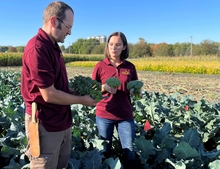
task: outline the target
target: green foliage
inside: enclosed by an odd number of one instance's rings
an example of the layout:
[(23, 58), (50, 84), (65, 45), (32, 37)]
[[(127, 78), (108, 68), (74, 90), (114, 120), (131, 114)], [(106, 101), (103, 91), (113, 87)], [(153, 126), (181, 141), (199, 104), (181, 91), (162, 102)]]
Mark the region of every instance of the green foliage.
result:
[(69, 85), (70, 89), (71, 89), (81, 96), (88, 95), (89, 95), (95, 100), (98, 102), (102, 99), (101, 87), (101, 83), (97, 82), (96, 80), (92, 80), (90, 77), (86, 77), (79, 75), (80, 76), (75, 76), (74, 79), (69, 79)]
[(144, 83), (142, 81), (138, 80), (134, 80), (127, 83), (127, 88), (130, 92), (132, 95), (134, 100), (138, 100), (141, 99), (141, 95), (140, 97), (141, 93), (141, 88), (143, 87)]
[(97, 45), (92, 49), (91, 54), (104, 54), (105, 44), (103, 43), (104, 44)]
[[(22, 66), (22, 53), (0, 53), (0, 66)], [(68, 54), (64, 54), (63, 58), (64, 58), (65, 63), (73, 62), (78, 61), (99, 61), (103, 59), (103, 55), (84, 55)]]
[[(155, 92), (150, 93), (144, 90), (142, 99), (132, 102), (135, 120), (136, 130), (136, 138), (134, 142), (135, 151), (140, 162), (140, 169), (145, 168), (198, 168), (202, 169), (219, 167), (220, 149), (220, 103), (212, 104), (202, 99), (197, 101), (191, 100), (192, 96), (185, 96), (180, 98), (178, 93), (168, 96)], [(0, 162), (0, 168), (29, 168), (29, 162), (24, 153), (26, 148), (27, 142), (24, 129), (24, 118), (25, 110), (23, 101), (20, 92), (20, 74), (0, 71), (0, 85), (1, 89), (0, 104)], [(123, 160), (120, 153), (121, 149), (118, 145), (119, 140), (114, 137), (111, 157), (107, 158), (102, 155), (107, 141), (100, 140), (95, 120), (95, 107), (88, 107), (76, 104), (71, 106), (73, 118), (72, 135), (72, 145), (71, 156), (69, 161), (68, 169), (81, 168), (98, 168), (102, 169), (107, 168), (113, 169), (122, 167)], [(144, 126), (146, 119), (150, 122), (152, 126), (150, 130), (144, 132)]]
[(111, 77), (106, 80), (106, 84), (107, 84), (111, 87), (117, 88), (118, 87), (122, 84), (121, 83), (119, 79), (114, 77)]
[(17, 48), (12, 46), (9, 46), (7, 53), (8, 52), (17, 52)]
[(205, 40), (200, 43), (201, 48), (200, 52), (201, 50), (201, 55), (215, 55), (217, 54), (219, 50), (219, 46), (213, 41), (207, 39)]
[(138, 43), (133, 45), (129, 44), (130, 50), (130, 54), (131, 58), (136, 58), (147, 57), (152, 56), (151, 50), (150, 49), (150, 45), (145, 42), (145, 40), (141, 38), (140, 38)]
[(96, 47), (95, 46), (101, 45), (100, 44), (99, 40), (95, 39), (81, 39), (83, 38), (79, 39), (72, 45), (74, 53), (77, 54), (91, 54), (92, 50)]
[(6, 52), (7, 51), (9, 47), (7, 46), (0, 46), (0, 52)]
[(66, 63), (78, 61), (99, 61), (103, 59), (103, 56), (102, 55), (98, 56), (100, 55), (84, 55), (68, 54), (64, 54), (64, 58), (63, 56), (65, 63)]
[(23, 53), (25, 48), (23, 47), (25, 46), (18, 46), (17, 49), (18, 54), (19, 53)]
[[(176, 164), (181, 158), (181, 161), (185, 160), (184, 163), (188, 168), (192, 168), (192, 165), (199, 165), (194, 168), (202, 168), (201, 166), (205, 166), (204, 168), (207, 168), (207, 161), (204, 159), (209, 158), (208, 162), (213, 161), (219, 158), (220, 153), (219, 149), (217, 150), (213, 150), (220, 142), (220, 134), (219, 130), (220, 128), (219, 123), (220, 109), (219, 103), (212, 105), (208, 102), (202, 99), (199, 101), (194, 101), (190, 100), (190, 96), (179, 98), (177, 93), (170, 96), (162, 95), (158, 93), (149, 93), (145, 92), (142, 99), (138, 102), (134, 102), (135, 116), (136, 122), (138, 122), (138, 129), (140, 129), (140, 135), (143, 135), (143, 129), (139, 127), (142, 126), (144, 121), (149, 120), (153, 127), (145, 136), (147, 138), (151, 140), (152, 138), (156, 148), (161, 149), (159, 155), (157, 151), (157, 156), (150, 157), (155, 159), (155, 158), (164, 156), (162, 159), (161, 163), (169, 161), (171, 155), (170, 153), (174, 154), (176, 159), (175, 162)], [(207, 144), (210, 139), (216, 140), (211, 144)], [(145, 157), (145, 162), (152, 159), (147, 159), (147, 161)], [(190, 162), (187, 160), (193, 160)]]
[(153, 53), (154, 56), (172, 56), (170, 52), (170, 48), (168, 44), (164, 43), (163, 43), (156, 45), (154, 50)]
[[(220, 45), (219, 46), (220, 43), (208, 39), (204, 40), (199, 44), (195, 44), (186, 42), (182, 43), (169, 44), (165, 45), (167, 43), (161, 43), (157, 44), (153, 43), (149, 43), (143, 38), (139, 38), (137, 43), (134, 44), (130, 43), (128, 44), (130, 51), (130, 58), (150, 57), (155, 56), (191, 56), (191, 48), (192, 50), (192, 56), (212, 55), (219, 56), (220, 56), (220, 52), (218, 49)], [(102, 43), (97, 39), (93, 38), (91, 39), (87, 39), (79, 38), (76, 42), (70, 43), (69, 42), (69, 46), (65, 48), (64, 44), (60, 46), (62, 52), (72, 54), (104, 54), (104, 51), (106, 43)], [(23, 46), (14, 47), (12, 46), (0, 46), (0, 52), (23, 52), (25, 47)], [(159, 48), (157, 47), (160, 46)]]
[(0, 53), (0, 66), (21, 66), (22, 64), (22, 60), (21, 62), (22, 58), (22, 54), (20, 53)]
[[(27, 140), (25, 135), (24, 126), (24, 117), (25, 111), (22, 98), (20, 92), (20, 73), (14, 73), (10, 72), (0, 71), (0, 162), (1, 160), (0, 169), (7, 164), (9, 168), (21, 168), (24, 164), (28, 163), (28, 159), (26, 158), (24, 154), (27, 143)], [(2, 164), (4, 160), (6, 163)]]
[(190, 54), (191, 44), (189, 43), (177, 43), (173, 45), (173, 48), (174, 56), (190, 56)]
[(63, 45), (61, 45), (60, 48), (62, 52), (65, 52), (65, 46)]

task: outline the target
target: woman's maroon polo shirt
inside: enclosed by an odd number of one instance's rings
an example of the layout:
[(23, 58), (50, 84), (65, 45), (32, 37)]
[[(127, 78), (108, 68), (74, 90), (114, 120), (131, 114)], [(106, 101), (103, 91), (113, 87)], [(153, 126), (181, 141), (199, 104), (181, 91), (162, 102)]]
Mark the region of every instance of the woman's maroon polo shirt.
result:
[(26, 45), (22, 60), (22, 75), (21, 92), (26, 105), (26, 113), (31, 115), (31, 104), (33, 101), (37, 102), (38, 108), (37, 117), (39, 118), (40, 122), (46, 129), (46, 130), (51, 132), (56, 131), (61, 131), (71, 127), (72, 121), (72, 116), (71, 111), (69, 105), (59, 105), (48, 103), (44, 101), (40, 92), (38, 88), (45, 88), (49, 87), (54, 84), (54, 87), (58, 90), (69, 93), (67, 74), (64, 61), (62, 57), (61, 51), (57, 43), (53, 44), (52, 42), (45, 32), (41, 29), (39, 29), (38, 34), (31, 39)]
[(113, 120), (125, 120), (132, 119), (133, 117), (133, 112), (131, 103), (129, 90), (126, 87), (128, 82), (133, 80), (137, 80), (138, 79), (136, 69), (134, 65), (131, 62), (124, 60), (122, 64), (121, 64), (116, 68), (111, 64), (107, 58), (102, 61), (98, 62), (93, 70), (92, 79), (96, 80), (102, 84), (105, 84), (106, 79), (110, 77), (115, 77), (119, 79), (121, 83), (121, 85), (118, 89), (116, 94), (112, 94), (105, 92), (102, 94), (105, 96), (109, 96), (109, 98), (105, 99), (103, 99), (97, 104), (96, 109), (96, 115), (102, 118), (105, 118)]

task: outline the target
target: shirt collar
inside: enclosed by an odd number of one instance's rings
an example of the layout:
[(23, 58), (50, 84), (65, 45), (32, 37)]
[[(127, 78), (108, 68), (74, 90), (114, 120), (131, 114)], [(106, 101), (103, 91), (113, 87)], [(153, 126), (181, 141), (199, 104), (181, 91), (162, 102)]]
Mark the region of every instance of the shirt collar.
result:
[(57, 42), (53, 43), (52, 41), (45, 31), (41, 28), (39, 28), (38, 33), (39, 36), (42, 36), (40, 37), (44, 39), (47, 46), (53, 48), (57, 49), (58, 48), (59, 50), (59, 46)]
[[(104, 61), (105, 64), (110, 65), (111, 65), (111, 64), (108, 58), (105, 58)], [(123, 59), (122, 64), (125, 64), (125, 60), (124, 61)]]

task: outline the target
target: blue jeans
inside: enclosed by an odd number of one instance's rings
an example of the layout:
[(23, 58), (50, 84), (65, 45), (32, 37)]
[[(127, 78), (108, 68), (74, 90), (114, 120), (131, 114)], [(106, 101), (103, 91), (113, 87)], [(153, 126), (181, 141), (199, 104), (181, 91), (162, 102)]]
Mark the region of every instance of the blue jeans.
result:
[(116, 126), (116, 127), (119, 137), (123, 151), (127, 160), (135, 160), (135, 154), (133, 150), (133, 144), (135, 137), (135, 128), (134, 119), (130, 120), (111, 120), (103, 118), (97, 117), (96, 115), (96, 121), (99, 132), (100, 138), (104, 140), (108, 140), (109, 142), (106, 146), (106, 151), (109, 152), (111, 151), (112, 143), (112, 139), (114, 130), (114, 126)]

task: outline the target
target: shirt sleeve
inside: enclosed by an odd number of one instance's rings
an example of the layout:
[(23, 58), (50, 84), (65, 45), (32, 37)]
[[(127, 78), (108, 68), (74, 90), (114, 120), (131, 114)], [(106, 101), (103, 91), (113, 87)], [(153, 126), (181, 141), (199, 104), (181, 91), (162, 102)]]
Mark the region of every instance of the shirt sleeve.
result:
[(92, 79), (97, 81), (101, 83), (101, 81), (99, 69), (99, 63), (97, 63), (93, 70), (92, 75)]
[(53, 65), (52, 61), (49, 56), (50, 56), (45, 48), (41, 47), (34, 47), (36, 48), (32, 48), (28, 54), (27, 58), (26, 63), (28, 66), (30, 73), (30, 77), (34, 84), (38, 86), (40, 88), (46, 88), (52, 86), (54, 82), (54, 72)]
[(133, 73), (131, 78), (132, 82), (134, 80), (138, 80), (138, 77), (137, 72), (134, 64), (133, 66)]

